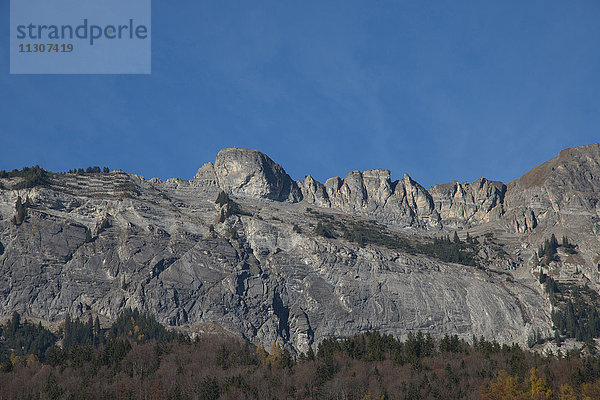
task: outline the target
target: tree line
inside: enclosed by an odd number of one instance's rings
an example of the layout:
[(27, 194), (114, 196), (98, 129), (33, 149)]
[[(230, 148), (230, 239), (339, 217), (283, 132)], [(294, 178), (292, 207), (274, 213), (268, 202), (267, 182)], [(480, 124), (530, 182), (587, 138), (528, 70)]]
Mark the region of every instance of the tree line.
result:
[(467, 233), (464, 242), (455, 231), (452, 239), (447, 235), (424, 241), (411, 241), (392, 232), (373, 221), (342, 221), (335, 219), (333, 215), (322, 213), (307, 207), (307, 212), (317, 218), (317, 223), (313, 230), (315, 234), (327, 238), (341, 238), (361, 246), (371, 244), (407, 252), (411, 254), (421, 254), (433, 257), (443, 261), (472, 266), (481, 265), (476, 256), (480, 242), (477, 238), (473, 238)]
[(469, 342), (453, 334), (436, 339), (430, 333), (412, 332), (404, 339), (374, 331), (343, 338), (331, 337), (295, 356), (284, 344), (273, 342), (269, 349), (229, 335), (203, 335), (194, 339), (165, 329), (150, 315), (126, 308), (110, 326), (102, 326), (98, 317), (87, 316), (83, 319), (66, 318), (58, 332), (52, 333), (40, 325), (23, 320), (17, 313), (1, 327), (2, 365), (0, 369), (0, 399), (18, 398), (45, 399), (119, 399), (127, 398), (182, 399), (344, 398), (349, 399), (576, 399), (597, 398), (600, 393), (600, 359), (584, 354), (579, 350), (543, 355), (525, 350), (516, 345), (508, 345), (473, 337)]
[(86, 168), (79, 168), (69, 169), (67, 173), (70, 174), (76, 174), (80, 175), (87, 174), (99, 174), (101, 173), (106, 174), (110, 173), (110, 169), (107, 167), (100, 168), (99, 166), (89, 166)]
[(558, 260), (557, 251), (559, 247), (563, 248), (567, 254), (575, 254), (577, 253), (575, 245), (569, 242), (568, 236), (563, 236), (561, 244), (560, 245), (558, 241), (554, 233), (553, 233), (549, 239), (545, 239), (541, 245), (536, 253), (536, 256), (540, 265), (549, 265), (550, 262)]
[(47, 185), (49, 182), (48, 173), (38, 165), (31, 167), (25, 167), (20, 170), (15, 169), (9, 172), (5, 170), (0, 171), (0, 179), (13, 178), (22, 178), (10, 188), (13, 190), (17, 190), (33, 188), (33, 187)]

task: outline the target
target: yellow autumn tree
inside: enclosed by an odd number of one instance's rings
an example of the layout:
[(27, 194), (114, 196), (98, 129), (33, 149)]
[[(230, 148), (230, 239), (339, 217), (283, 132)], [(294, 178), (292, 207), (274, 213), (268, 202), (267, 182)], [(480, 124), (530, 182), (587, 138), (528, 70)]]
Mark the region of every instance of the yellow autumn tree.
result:
[(597, 380), (591, 383), (584, 383), (581, 387), (581, 392), (584, 400), (589, 399), (600, 399), (600, 379)]
[(530, 369), (529, 389), (529, 394), (528, 398), (535, 400), (545, 400), (550, 399), (552, 395), (552, 391), (548, 386), (546, 381), (544, 377), (538, 376), (538, 371), (534, 368)]
[(257, 356), (260, 364), (262, 365), (266, 363), (267, 359), (267, 354), (262, 344), (259, 344), (256, 350)]
[(267, 360), (272, 365), (278, 362), (281, 358), (282, 354), (282, 350), (279, 344), (276, 341), (272, 343)]
[(31, 367), (39, 363), (39, 360), (37, 356), (33, 354), (29, 354), (26, 360), (26, 365), (29, 367)]
[(567, 384), (564, 384), (560, 386), (559, 391), (559, 399), (562, 400), (577, 400), (577, 397), (574, 390), (571, 386)]
[(20, 357), (13, 353), (11, 353), (10, 357), (10, 361), (13, 367), (18, 367), (18, 366), (22, 365), (22, 361)]
[(518, 378), (510, 375), (504, 370), (499, 371), (499, 372), (495, 382), (491, 383), (489, 388), (482, 393), (481, 400), (528, 400), (527, 393), (522, 390), (518, 381)]

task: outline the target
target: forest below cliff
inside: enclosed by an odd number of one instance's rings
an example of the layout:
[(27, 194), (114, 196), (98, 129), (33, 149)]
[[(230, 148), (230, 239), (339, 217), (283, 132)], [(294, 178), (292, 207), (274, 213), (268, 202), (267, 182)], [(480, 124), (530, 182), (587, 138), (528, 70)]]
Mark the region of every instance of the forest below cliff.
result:
[(600, 399), (600, 359), (579, 350), (543, 355), (525, 350), (516, 345), (510, 346), (475, 338), (469, 343), (454, 336), (446, 336), (438, 340), (420, 331), (403, 340), (377, 332), (368, 332), (345, 338), (328, 338), (315, 349), (295, 356), (275, 342), (267, 349), (233, 336), (207, 335), (192, 339), (184, 334), (166, 330), (152, 316), (126, 308), (110, 327), (101, 327), (97, 318), (65, 320), (57, 334), (23, 319), (17, 313), (1, 327), (0, 360), (0, 398), (53, 399), (273, 399), (295, 398), (302, 399), (473, 399)]

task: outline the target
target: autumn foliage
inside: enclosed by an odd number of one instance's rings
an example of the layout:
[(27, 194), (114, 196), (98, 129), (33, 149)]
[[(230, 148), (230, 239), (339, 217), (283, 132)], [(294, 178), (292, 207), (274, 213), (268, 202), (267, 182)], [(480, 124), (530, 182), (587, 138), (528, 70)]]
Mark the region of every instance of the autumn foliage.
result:
[[(0, 399), (289, 399), (473, 399), (492, 400), (548, 399), (577, 400), (600, 399), (600, 360), (574, 352), (544, 356), (524, 350), (515, 345), (509, 346), (474, 338), (469, 343), (453, 335), (438, 340), (427, 334), (412, 334), (403, 340), (376, 332), (369, 332), (342, 339), (330, 338), (304, 353), (294, 354), (283, 343), (273, 342), (267, 348), (262, 344), (255, 345), (236, 337), (208, 335), (192, 340), (187, 336), (167, 331), (150, 316), (126, 309), (111, 327), (102, 327), (94, 320), (67, 320), (59, 333), (55, 335), (16, 316), (3, 326), (3, 361), (0, 373)], [(16, 342), (26, 344), (20, 348), (14, 347)]]

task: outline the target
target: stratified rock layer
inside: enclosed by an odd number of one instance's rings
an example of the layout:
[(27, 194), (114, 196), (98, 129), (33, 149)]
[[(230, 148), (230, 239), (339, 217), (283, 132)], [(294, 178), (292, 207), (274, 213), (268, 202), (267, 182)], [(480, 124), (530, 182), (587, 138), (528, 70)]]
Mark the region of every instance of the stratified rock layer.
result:
[[(503, 342), (525, 344), (532, 331), (551, 334), (550, 305), (531, 268), (533, 251), (549, 234), (566, 235), (578, 245), (578, 278), (596, 288), (599, 278), (597, 270), (600, 175), (600, 146), (596, 144), (568, 150), (508, 185), (481, 178), (472, 183), (447, 183), (427, 190), (408, 176), (391, 182), (389, 170), (353, 171), (344, 178), (331, 178), (323, 184), (310, 177), (295, 183), (280, 166), (259, 151), (233, 148), (220, 151), (214, 164), (207, 162), (190, 182), (173, 178), (165, 182), (122, 173), (76, 175), (49, 174), (49, 185), (23, 190), (0, 189), (0, 314), (7, 316), (17, 311), (49, 321), (61, 321), (67, 313), (79, 316), (91, 310), (112, 319), (126, 305), (155, 313), (163, 323), (201, 332), (205, 323), (215, 322), (230, 331), (266, 345), (277, 340), (300, 352), (331, 335), (343, 336), (374, 329), (402, 336), (419, 330), (441, 335), (448, 333), (467, 338), (480, 335)], [(473, 236), (491, 231), (509, 255), (488, 265), (492, 272), (372, 245), (358, 246), (342, 239), (324, 238), (313, 233), (323, 214), (336, 221), (377, 221), (381, 228), (420, 242), (432, 236), (468, 230)], [(228, 193), (241, 209), (226, 217), (215, 200), (221, 191)], [(29, 201), (24, 222), (17, 226), (12, 221), (18, 196)], [(19, 179), (3, 180), (4, 188), (15, 184)], [(485, 247), (483, 257), (493, 252)]]

